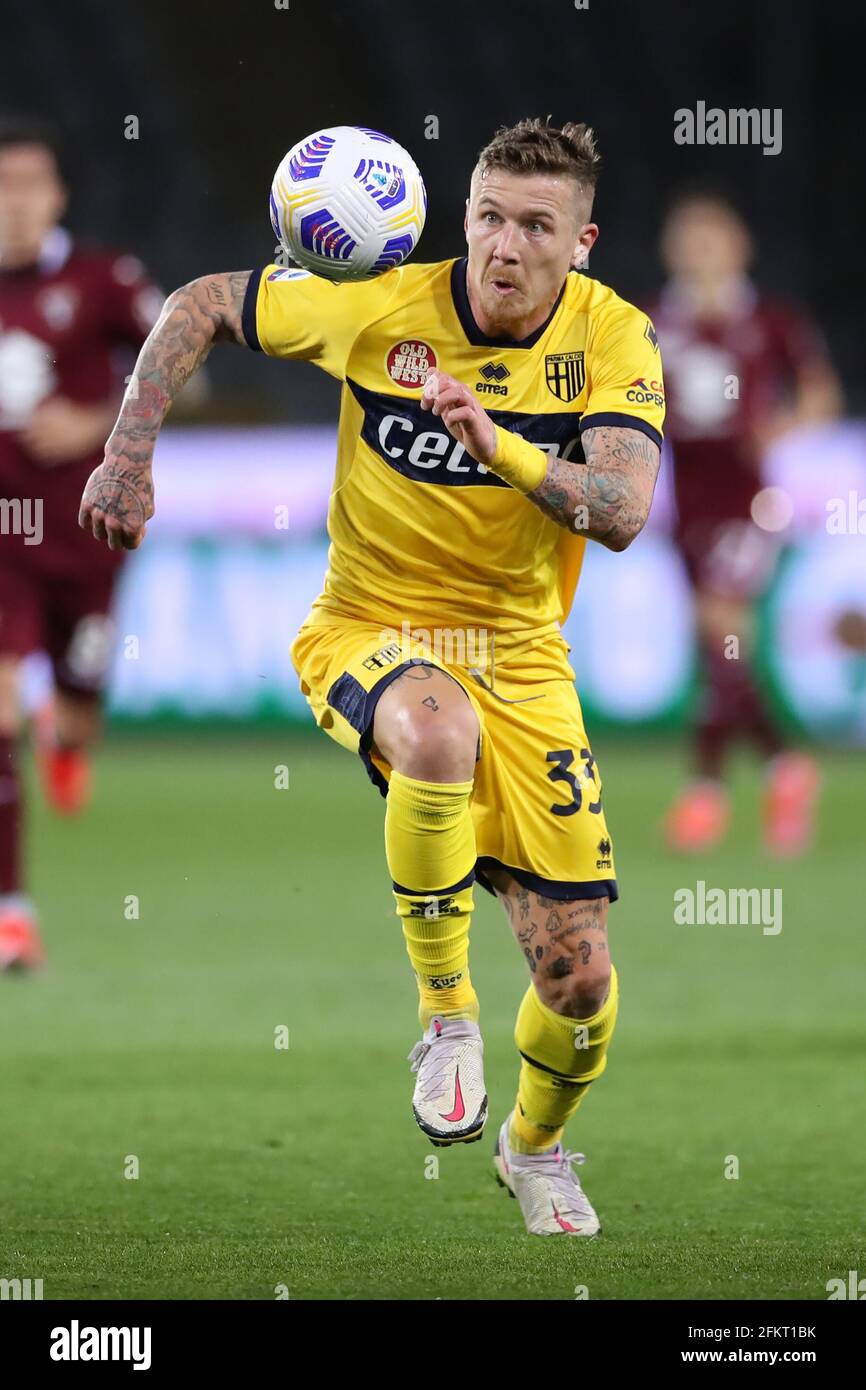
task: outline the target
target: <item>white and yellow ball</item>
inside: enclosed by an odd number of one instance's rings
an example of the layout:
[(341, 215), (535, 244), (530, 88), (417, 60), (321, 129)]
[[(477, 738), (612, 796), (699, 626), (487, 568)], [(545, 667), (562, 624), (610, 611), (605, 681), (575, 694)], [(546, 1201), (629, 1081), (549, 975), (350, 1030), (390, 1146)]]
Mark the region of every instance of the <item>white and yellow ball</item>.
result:
[(320, 130), (297, 143), (283, 158), (274, 176), (270, 200), (271, 224), (291, 262), (332, 281), (368, 280), (403, 262), (413, 251), (421, 235), (426, 217), (427, 197), (420, 171), (406, 150), (388, 136), (364, 127), (339, 126)]

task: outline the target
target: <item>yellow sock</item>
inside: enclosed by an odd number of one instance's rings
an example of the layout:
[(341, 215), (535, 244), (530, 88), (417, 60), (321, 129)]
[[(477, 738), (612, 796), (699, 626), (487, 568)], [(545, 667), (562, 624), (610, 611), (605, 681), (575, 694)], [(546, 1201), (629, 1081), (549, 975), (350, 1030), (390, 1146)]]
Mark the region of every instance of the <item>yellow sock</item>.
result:
[(473, 906), (473, 889), (476, 848), (470, 801), (473, 782), (430, 783), (392, 771), (386, 801), (385, 830), (386, 855), (409, 957), (416, 974), (420, 996), (419, 1019), (425, 1029), (434, 1015), (478, 1019), (479, 1004), (469, 976), (468, 957), (469, 928)]
[(592, 1081), (602, 1074), (607, 1064), (607, 1048), (615, 1026), (618, 1006), (618, 983), (616, 969), (612, 965), (609, 992), (600, 1010), (591, 1018), (576, 1020), (556, 1013), (541, 1001), (531, 983), (519, 1009), (514, 1038), (522, 1057), (517, 1100), (509, 1129), (509, 1145), (517, 1153), (535, 1153), (550, 1147), (560, 1140), (565, 1124), (581, 1103)]

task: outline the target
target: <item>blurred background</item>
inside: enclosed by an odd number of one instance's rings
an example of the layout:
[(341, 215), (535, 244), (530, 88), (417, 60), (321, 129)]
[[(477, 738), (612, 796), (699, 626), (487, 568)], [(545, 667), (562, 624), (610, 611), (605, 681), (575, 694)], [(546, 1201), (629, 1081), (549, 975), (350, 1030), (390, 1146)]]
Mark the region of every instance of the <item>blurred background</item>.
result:
[[(583, 11), (564, 0), (533, 6), (503, 3), (482, 14), (447, 5), (399, 16), (384, 2), (322, 8), (294, 0), (284, 9), (260, 0), (249, 9), (221, 0), (122, 8), (92, 0), (48, 14), (19, 0), (5, 0), (4, 12), (17, 37), (0, 52), (3, 106), (42, 111), (62, 128), (72, 197), (67, 224), (77, 237), (138, 254), (165, 292), (203, 272), (265, 264), (276, 252), (266, 213), (270, 179), (284, 151), (304, 134), (332, 123), (367, 123), (404, 142), (421, 167), (429, 192), (429, 218), (417, 257), (431, 260), (462, 253), (463, 200), (475, 155), (497, 125), (532, 113), (593, 123), (605, 163), (594, 215), (602, 228), (589, 271), (638, 304), (653, 301), (663, 277), (656, 248), (663, 209), (676, 190), (707, 174), (731, 191), (755, 236), (755, 278), (763, 291), (795, 301), (821, 327), (846, 396), (843, 419), (778, 440), (764, 461), (769, 481), (786, 489), (792, 504), (786, 559), (766, 599), (760, 657), (781, 716), (822, 736), (866, 740), (863, 657), (833, 637), (838, 617), (865, 588), (861, 537), (827, 537), (826, 501), (866, 487), (864, 416), (861, 165), (862, 85), (857, 74), (863, 20), (855, 13), (764, 1), (701, 9), (675, 0), (658, 7), (598, 3)], [(110, 707), (117, 720), (305, 718), (286, 651), (318, 588), (325, 560), (324, 522), (332, 469), (339, 387), (312, 365), (268, 362), (251, 353), (217, 350), (207, 366), (209, 393), (167, 424), (157, 456), (158, 511), (145, 547), (127, 566), (121, 591), (120, 627), (142, 637), (139, 661), (117, 657)], [(579, 681), (590, 718), (630, 727), (676, 727), (693, 693), (690, 603), (679, 564), (668, 543), (672, 509), (667, 459), (650, 527), (623, 558), (590, 546), (586, 576), (567, 634), (581, 654)], [(673, 112), (702, 100), (709, 106), (782, 108), (783, 150), (768, 156), (755, 146), (683, 146), (673, 140)], [(808, 670), (795, 647), (805, 624), (812, 636)], [(274, 506), (289, 507), (289, 528), (274, 531)], [(131, 115), (138, 117), (137, 139), (125, 139)], [(439, 138), (425, 139), (432, 115)]]

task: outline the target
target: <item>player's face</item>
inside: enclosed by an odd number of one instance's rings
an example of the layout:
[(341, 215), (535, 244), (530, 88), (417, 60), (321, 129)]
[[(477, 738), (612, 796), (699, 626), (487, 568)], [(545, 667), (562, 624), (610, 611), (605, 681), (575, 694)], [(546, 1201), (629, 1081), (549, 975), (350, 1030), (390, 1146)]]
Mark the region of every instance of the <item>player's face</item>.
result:
[(743, 274), (748, 266), (751, 248), (747, 231), (737, 216), (721, 205), (708, 201), (695, 201), (681, 205), (671, 214), (663, 231), (661, 246), (662, 257), (669, 273), (678, 278), (706, 281), (722, 280)]
[(583, 200), (574, 178), (550, 174), (516, 174), (493, 168), (484, 177), (474, 174), (464, 222), (468, 247), (468, 289), (471, 307), (481, 330), (489, 336), (526, 337), (548, 317), (570, 268), (583, 263), (598, 234), (597, 225), (583, 221)]
[(0, 148), (0, 258), (14, 257), (22, 253), (38, 254), (44, 235), (61, 219), (66, 203), (66, 194), (51, 151), (37, 144), (21, 144)]

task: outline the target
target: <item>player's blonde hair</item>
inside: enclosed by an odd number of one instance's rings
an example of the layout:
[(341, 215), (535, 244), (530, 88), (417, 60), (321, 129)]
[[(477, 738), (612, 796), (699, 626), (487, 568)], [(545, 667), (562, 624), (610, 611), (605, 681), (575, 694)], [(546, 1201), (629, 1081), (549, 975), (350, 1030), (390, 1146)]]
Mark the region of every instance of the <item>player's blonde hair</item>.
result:
[(568, 175), (575, 179), (587, 208), (591, 208), (594, 192), (601, 169), (601, 158), (597, 151), (595, 131), (585, 123), (566, 122), (562, 127), (553, 126), (549, 115), (546, 119), (527, 117), (511, 127), (500, 126), (490, 141), (479, 153), (473, 177), (483, 177), (489, 170), (499, 168), (515, 174), (547, 173)]

